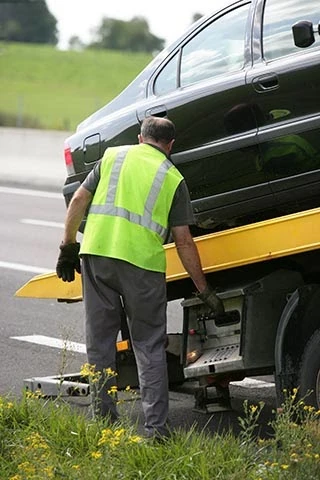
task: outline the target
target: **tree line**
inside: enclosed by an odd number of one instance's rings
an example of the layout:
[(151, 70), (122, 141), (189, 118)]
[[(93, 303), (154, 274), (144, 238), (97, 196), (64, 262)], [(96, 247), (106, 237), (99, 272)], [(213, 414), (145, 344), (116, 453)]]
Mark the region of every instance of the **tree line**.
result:
[[(45, 0), (11, 0), (7, 2), (0, 1), (0, 41), (5, 41), (31, 43), (37, 43), (57, 45), (58, 39), (57, 19), (49, 10)], [(78, 36), (71, 36), (69, 43), (70, 48), (85, 48), (108, 49), (136, 52), (145, 52), (150, 53), (164, 49), (165, 40), (154, 35), (150, 31), (147, 20), (143, 17), (137, 16), (128, 21), (104, 17), (94, 32), (94, 40), (86, 45), (82, 41)], [(193, 21), (200, 17), (200, 14), (194, 14)]]

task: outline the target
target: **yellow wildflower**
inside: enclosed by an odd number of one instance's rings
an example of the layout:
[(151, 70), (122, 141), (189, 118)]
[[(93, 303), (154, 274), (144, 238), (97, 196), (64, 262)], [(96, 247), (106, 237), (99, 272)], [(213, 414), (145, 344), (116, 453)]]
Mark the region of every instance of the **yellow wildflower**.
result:
[(35, 466), (30, 463), (31, 462), (26, 461), (18, 465), (18, 469), (24, 472), (25, 474), (30, 475), (34, 475), (35, 473)]
[(101, 433), (101, 436), (98, 442), (98, 446), (100, 446), (108, 442), (111, 437), (112, 439), (113, 431), (110, 429), (103, 429)]
[(124, 435), (125, 431), (125, 429), (123, 428), (118, 428), (120, 429), (116, 429), (114, 432), (114, 435), (118, 438)]
[(91, 453), (91, 457), (95, 459), (101, 458), (102, 454), (101, 452), (97, 451)]
[(108, 391), (107, 393), (110, 395), (116, 394), (117, 392), (117, 386), (115, 385), (113, 385)]
[(37, 432), (34, 432), (30, 434), (26, 439), (28, 443), (28, 449), (41, 449), (46, 450), (49, 448), (46, 442), (41, 435)]
[(142, 441), (142, 437), (141, 437), (137, 435), (134, 435), (129, 437), (129, 442), (134, 443), (138, 443)]
[(53, 478), (54, 476), (54, 467), (52, 466), (48, 466), (43, 469), (43, 470), (46, 474), (46, 478)]
[(86, 364), (83, 364), (80, 370), (80, 374), (84, 377), (88, 377), (90, 382), (93, 383), (98, 383), (101, 377), (101, 372), (98, 370), (96, 370), (96, 365), (94, 364), (84, 363)]

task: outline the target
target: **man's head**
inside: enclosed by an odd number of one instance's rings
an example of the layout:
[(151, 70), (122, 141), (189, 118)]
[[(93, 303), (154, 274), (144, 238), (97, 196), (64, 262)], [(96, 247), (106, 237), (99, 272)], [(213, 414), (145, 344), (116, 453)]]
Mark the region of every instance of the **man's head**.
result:
[(143, 120), (141, 127), (140, 135), (138, 136), (139, 140), (139, 143), (148, 143), (153, 144), (164, 150), (168, 154), (170, 153), (172, 146), (174, 142), (175, 134), (175, 127), (173, 123), (169, 119), (157, 117), (150, 116)]

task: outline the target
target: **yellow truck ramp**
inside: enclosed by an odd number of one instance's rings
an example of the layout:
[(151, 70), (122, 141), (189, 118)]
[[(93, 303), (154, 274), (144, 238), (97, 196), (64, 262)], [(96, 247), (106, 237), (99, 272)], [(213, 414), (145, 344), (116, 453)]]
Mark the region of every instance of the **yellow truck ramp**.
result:
[[(195, 238), (204, 270), (206, 274), (300, 253), (318, 249), (320, 245), (320, 208), (309, 210), (228, 230)], [(52, 298), (64, 300), (77, 301), (82, 299), (81, 275), (76, 274), (75, 282), (67, 283), (57, 278), (55, 272), (36, 276), (19, 289), (15, 295), (19, 297), (46, 298)], [(184, 279), (189, 276), (182, 265), (174, 244), (167, 244), (165, 248), (167, 260), (166, 281), (171, 282)]]

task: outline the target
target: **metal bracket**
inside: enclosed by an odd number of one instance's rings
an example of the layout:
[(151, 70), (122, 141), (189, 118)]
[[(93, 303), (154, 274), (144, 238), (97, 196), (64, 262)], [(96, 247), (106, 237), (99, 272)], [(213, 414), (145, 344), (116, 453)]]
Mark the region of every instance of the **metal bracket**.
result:
[(90, 393), (90, 387), (84, 378), (80, 373), (76, 373), (72, 374), (69, 374), (57, 376), (35, 377), (24, 380), (24, 386), (27, 391), (34, 393), (38, 393), (41, 395), (48, 397), (87, 397)]
[[(200, 413), (205, 413), (205, 414), (232, 410), (230, 392), (229, 387), (213, 386), (201, 386), (195, 390), (194, 397), (195, 395), (195, 405), (193, 411)], [(212, 388), (216, 389), (215, 390), (215, 396), (212, 396)], [(210, 391), (207, 390), (210, 388)]]

